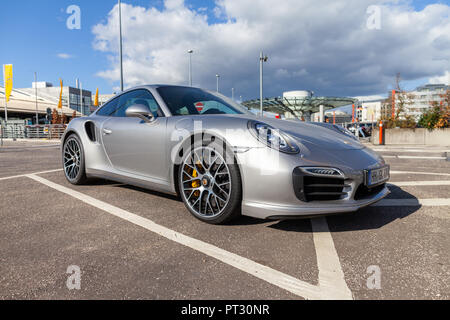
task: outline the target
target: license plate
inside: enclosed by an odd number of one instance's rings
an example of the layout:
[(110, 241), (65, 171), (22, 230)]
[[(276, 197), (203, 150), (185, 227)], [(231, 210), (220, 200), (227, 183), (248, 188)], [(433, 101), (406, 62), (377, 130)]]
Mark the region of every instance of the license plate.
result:
[(365, 181), (367, 186), (369, 187), (381, 184), (389, 180), (390, 176), (390, 166), (386, 166), (381, 168), (376, 169), (366, 170), (366, 177)]

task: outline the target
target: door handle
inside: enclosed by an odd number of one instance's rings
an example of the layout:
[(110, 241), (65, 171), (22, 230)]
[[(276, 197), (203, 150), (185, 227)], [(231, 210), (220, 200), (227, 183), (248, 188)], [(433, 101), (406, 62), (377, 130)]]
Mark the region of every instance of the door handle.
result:
[(103, 132), (105, 135), (109, 135), (112, 134), (112, 130), (104, 128), (103, 131)]

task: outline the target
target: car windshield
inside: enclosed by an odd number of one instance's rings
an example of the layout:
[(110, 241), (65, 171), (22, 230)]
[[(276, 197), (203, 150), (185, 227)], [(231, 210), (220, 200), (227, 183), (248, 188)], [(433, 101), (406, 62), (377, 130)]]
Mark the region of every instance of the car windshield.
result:
[(248, 114), (249, 112), (243, 107), (220, 94), (196, 88), (185, 87), (165, 86), (157, 89), (173, 116), (194, 115), (229, 114)]

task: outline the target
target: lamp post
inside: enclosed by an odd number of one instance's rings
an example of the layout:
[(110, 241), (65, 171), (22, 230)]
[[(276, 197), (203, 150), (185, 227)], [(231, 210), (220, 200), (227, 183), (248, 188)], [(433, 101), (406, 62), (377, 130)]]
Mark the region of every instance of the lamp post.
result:
[(82, 84), (80, 81), (80, 113), (83, 115), (85, 115), (83, 111), (83, 93)]
[(35, 87), (35, 96), (36, 112), (36, 125), (39, 125), (38, 107), (38, 103), (37, 90), (37, 72), (34, 73)]
[(188, 50), (189, 58), (189, 84), (192, 88), (192, 56), (193, 50)]
[(260, 57), (260, 116), (263, 117), (263, 63), (268, 61), (268, 57), (266, 55), (265, 57), (263, 53), (261, 50)]
[(236, 89), (232, 88), (232, 99), (234, 102), (234, 96), (235, 90)]
[(120, 65), (120, 83), (122, 93), (124, 89), (123, 78), (123, 61), (122, 42), (122, 32), (121, 5), (121, 0), (118, 0), (119, 20), (119, 45)]
[(216, 87), (216, 91), (219, 92), (219, 81), (220, 75), (218, 74), (216, 74), (217, 83)]

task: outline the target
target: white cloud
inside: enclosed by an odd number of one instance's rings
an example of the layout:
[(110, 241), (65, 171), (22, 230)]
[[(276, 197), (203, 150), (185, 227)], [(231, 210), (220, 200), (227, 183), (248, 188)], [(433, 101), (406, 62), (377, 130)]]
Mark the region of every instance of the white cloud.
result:
[[(231, 94), (231, 87), (236, 88), (236, 95), (251, 98), (258, 96), (259, 76), (259, 51), (263, 49), (270, 59), (265, 65), (265, 96), (279, 96), (283, 91), (299, 89), (310, 89), (321, 95), (366, 95), (384, 93), (394, 84), (396, 72), (400, 72), (404, 80), (434, 77), (450, 66), (450, 7), (442, 4), (430, 4), (421, 11), (415, 11), (406, 0), (348, 0), (344, 1), (294, 0), (217, 0), (214, 12), (220, 16), (220, 21), (210, 24), (206, 13), (185, 6), (183, 0), (166, 0), (164, 9), (146, 8), (122, 3), (124, 43), (124, 70), (126, 86), (148, 83), (188, 84), (188, 49), (193, 49), (193, 81), (196, 86), (214, 89), (216, 72), (221, 75), (220, 86), (226, 94)], [(100, 71), (97, 75), (112, 81), (119, 81), (118, 57), (118, 31), (117, 5), (109, 14), (105, 23), (94, 26), (94, 48), (105, 53), (111, 64), (109, 69)], [(381, 30), (371, 30), (367, 28), (367, 6), (379, 3), (381, 10)]]
[(445, 71), (444, 75), (440, 76), (431, 77), (429, 80), (429, 83), (432, 84), (443, 84), (450, 85), (450, 71)]
[(58, 56), (57, 57), (61, 59), (69, 59), (73, 58), (73, 56), (69, 54), (65, 53), (60, 53), (56, 55)]

